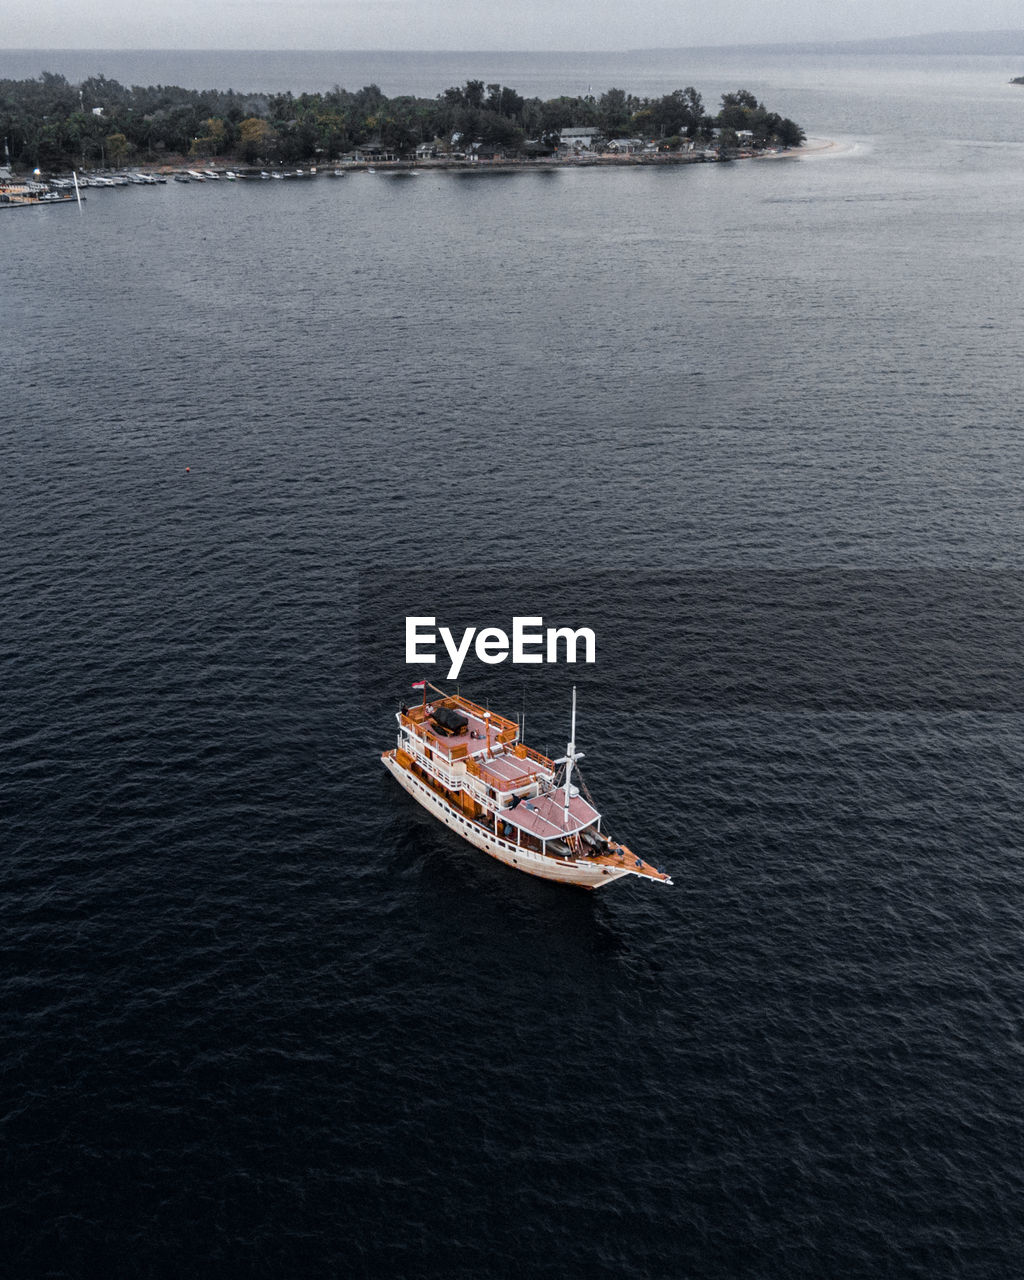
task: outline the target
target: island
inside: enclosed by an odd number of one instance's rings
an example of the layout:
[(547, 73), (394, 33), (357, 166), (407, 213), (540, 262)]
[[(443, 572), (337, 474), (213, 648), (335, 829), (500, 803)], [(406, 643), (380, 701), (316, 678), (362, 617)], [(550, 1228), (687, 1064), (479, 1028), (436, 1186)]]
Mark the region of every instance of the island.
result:
[(33, 80), (0, 80), (0, 137), (7, 139), (9, 164), (16, 169), (46, 173), (75, 170), (188, 165), (280, 168), (301, 165), (523, 163), (553, 159), (634, 163), (646, 160), (726, 159), (801, 146), (806, 136), (798, 124), (771, 111), (745, 88), (722, 95), (718, 111), (707, 111), (700, 93), (692, 85), (654, 98), (640, 97), (616, 87), (597, 95), (526, 98), (510, 87), (471, 79), (427, 99), (407, 95), (389, 98), (374, 84), (352, 92), (337, 86), (323, 93), (253, 93), (160, 86), (126, 86), (98, 74), (74, 85), (61, 75), (46, 71)]

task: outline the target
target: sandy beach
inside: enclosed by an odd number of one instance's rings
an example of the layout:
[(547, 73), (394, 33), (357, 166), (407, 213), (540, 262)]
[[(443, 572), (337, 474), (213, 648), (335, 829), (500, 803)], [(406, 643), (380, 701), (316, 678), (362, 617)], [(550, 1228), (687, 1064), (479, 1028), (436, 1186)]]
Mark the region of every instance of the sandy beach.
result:
[(831, 151), (837, 151), (841, 149), (835, 140), (819, 137), (807, 137), (802, 146), (798, 148), (762, 153), (753, 158), (763, 159), (796, 158), (821, 155)]

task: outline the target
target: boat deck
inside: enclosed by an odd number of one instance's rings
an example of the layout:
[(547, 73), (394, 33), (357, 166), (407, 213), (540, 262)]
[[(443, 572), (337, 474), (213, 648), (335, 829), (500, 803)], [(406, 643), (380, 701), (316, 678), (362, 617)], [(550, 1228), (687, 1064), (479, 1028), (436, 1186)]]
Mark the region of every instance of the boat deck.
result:
[(528, 758), (520, 758), (503, 750), (502, 753), (487, 759), (481, 759), (477, 761), (481, 776), (485, 782), (501, 791), (511, 791), (528, 784), (538, 773), (538, 765)]

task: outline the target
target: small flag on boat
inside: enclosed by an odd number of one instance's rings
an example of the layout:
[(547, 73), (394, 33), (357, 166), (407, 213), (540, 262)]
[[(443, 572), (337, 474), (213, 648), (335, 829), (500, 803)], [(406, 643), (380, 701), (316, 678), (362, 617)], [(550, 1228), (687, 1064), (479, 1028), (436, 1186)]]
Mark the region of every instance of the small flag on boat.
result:
[(425, 679), (414, 683), (413, 683), (411, 687), (416, 690), (421, 690), (425, 688), (426, 683)]

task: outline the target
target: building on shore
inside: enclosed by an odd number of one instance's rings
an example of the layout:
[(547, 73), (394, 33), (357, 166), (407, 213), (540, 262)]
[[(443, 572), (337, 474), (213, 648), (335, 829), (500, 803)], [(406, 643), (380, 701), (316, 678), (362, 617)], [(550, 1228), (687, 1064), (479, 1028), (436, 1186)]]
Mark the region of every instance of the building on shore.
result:
[(603, 135), (594, 126), (582, 128), (562, 128), (559, 133), (559, 151), (568, 151), (593, 150), (596, 142), (602, 141)]

